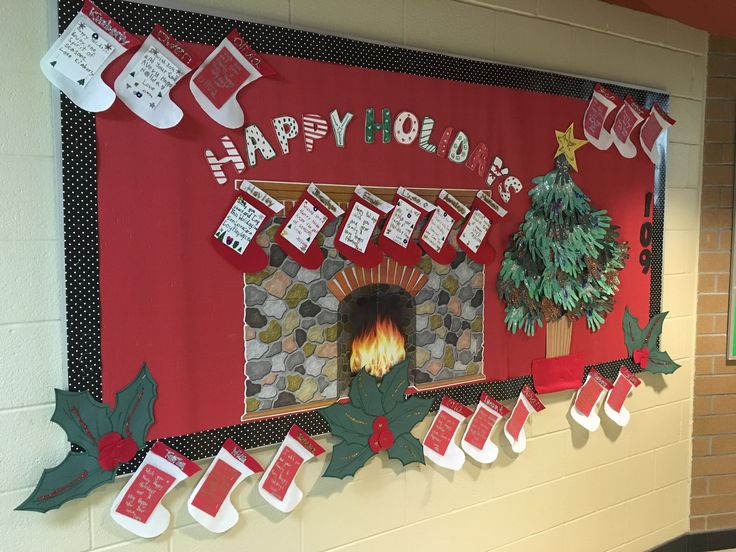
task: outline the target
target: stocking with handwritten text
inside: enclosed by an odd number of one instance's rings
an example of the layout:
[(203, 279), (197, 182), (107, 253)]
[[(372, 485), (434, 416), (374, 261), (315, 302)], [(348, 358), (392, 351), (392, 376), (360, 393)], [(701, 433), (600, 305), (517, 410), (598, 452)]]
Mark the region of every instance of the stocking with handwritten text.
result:
[(383, 200), (371, 193), (361, 186), (357, 186), (344, 218), (336, 234), (335, 246), (339, 253), (358, 266), (365, 268), (372, 268), (378, 265), (383, 258), (383, 251), (372, 241), (373, 233), (380, 220), (393, 209), (393, 205)]
[(443, 189), (435, 202), (435, 209), (423, 231), (419, 241), (420, 246), (430, 257), (440, 264), (449, 266), (455, 259), (458, 253), (448, 239), (453, 226), (466, 217), (470, 212), (468, 208)]
[(434, 463), (444, 468), (456, 471), (460, 470), (465, 461), (465, 453), (455, 442), (457, 433), (463, 421), (473, 413), (472, 409), (446, 396), (442, 400), (439, 410), (423, 441), (423, 451), (425, 456)]
[(434, 205), (407, 189), (400, 187), (397, 191), (394, 198), (394, 207), (383, 228), (378, 240), (379, 245), (386, 254), (398, 263), (405, 266), (415, 266), (422, 254), (422, 250), (413, 238), (416, 227), (424, 217), (435, 209)]
[(483, 265), (491, 263), (495, 258), (496, 252), (489, 239), (493, 224), (501, 220), (503, 209), (491, 198), (489, 194), (481, 190), (477, 194), (473, 201), (470, 214), (458, 235), (457, 241), (459, 246), (471, 260)]

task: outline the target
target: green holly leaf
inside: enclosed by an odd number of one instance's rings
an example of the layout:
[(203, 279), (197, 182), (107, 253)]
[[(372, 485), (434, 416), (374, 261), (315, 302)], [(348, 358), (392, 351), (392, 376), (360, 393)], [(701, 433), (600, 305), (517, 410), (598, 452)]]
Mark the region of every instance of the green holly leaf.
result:
[(369, 447), (367, 441), (361, 444), (342, 442), (334, 446), (332, 450), (332, 455), (328, 466), (323, 475), (325, 477), (332, 477), (340, 479), (348, 476), (352, 476), (375, 454)]
[(64, 429), (70, 442), (83, 448), (87, 453), (96, 458), (97, 454), (97, 444), (100, 437), (112, 431), (112, 424), (110, 418), (108, 406), (94, 400), (88, 391), (78, 392), (72, 392), (56, 389), (56, 407), (51, 420)]
[(408, 386), (408, 360), (404, 360), (393, 367), (383, 378), (380, 390), (382, 397), (383, 412), (389, 412), (395, 408), (398, 403), (404, 402), (405, 396), (405, 391)]
[(674, 372), (674, 371), (681, 366), (672, 360), (667, 352), (662, 351), (656, 350), (650, 350), (646, 371), (657, 373), (670, 374)]
[(644, 338), (643, 333), (639, 326), (638, 319), (632, 315), (627, 306), (625, 310), (623, 322), (624, 338), (629, 357), (633, 355), (634, 350), (638, 349), (644, 346)]
[(664, 320), (668, 313), (669, 312), (664, 312), (658, 314), (651, 318), (649, 322), (642, 331), (642, 338), (645, 346), (647, 346), (650, 352), (656, 350), (663, 326)]
[(318, 412), (329, 424), (331, 433), (336, 436), (342, 438), (344, 442), (355, 444), (367, 445), (369, 436), (373, 433), (372, 425), (375, 417), (370, 416), (358, 408), (353, 404), (334, 404), (330, 406), (322, 409)]
[(154, 420), (153, 408), (157, 395), (157, 385), (150, 372), (145, 362), (136, 377), (125, 387), (116, 393), (115, 408), (110, 417), (112, 424), (112, 430), (117, 432), (125, 438), (132, 438), (141, 449), (144, 445), (148, 431)]
[(351, 401), (355, 407), (374, 417), (376, 416), (383, 415), (383, 410), (380, 393), (376, 382), (376, 378), (367, 373), (365, 370), (360, 370), (351, 383), (349, 393)]
[(397, 405), (394, 409), (386, 413), (389, 428), (396, 437), (404, 434), (410, 432), (412, 428), (426, 417), (434, 401), (434, 398), (423, 399), (413, 396)]
[(115, 470), (102, 470), (94, 456), (86, 453), (76, 453), (70, 452), (62, 462), (53, 468), (45, 469), (36, 487), (27, 499), (14, 509), (21, 511), (34, 511), (43, 513), (58, 508), (65, 503), (73, 499), (85, 497), (94, 489), (113, 480), (115, 476)]
[(389, 458), (399, 460), (405, 466), (411, 463), (425, 463), (422, 445), (419, 440), (409, 433), (406, 433), (396, 438), (393, 445), (388, 451)]

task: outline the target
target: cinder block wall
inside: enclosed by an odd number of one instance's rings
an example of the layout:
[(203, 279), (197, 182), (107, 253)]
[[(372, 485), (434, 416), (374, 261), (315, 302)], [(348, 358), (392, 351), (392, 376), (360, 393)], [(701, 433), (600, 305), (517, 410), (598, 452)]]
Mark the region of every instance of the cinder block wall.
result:
[[(0, 521), (3, 549), (73, 551), (300, 550), (443, 550), (564, 551), (640, 551), (689, 530), (691, 432), (702, 139), (707, 43), (706, 34), (670, 21), (588, 0), (180, 0), (178, 7), (219, 12), (419, 47), (658, 87), (672, 93), (671, 110), (678, 122), (670, 134), (663, 306), (670, 311), (663, 335), (664, 345), (683, 367), (671, 378), (649, 376), (630, 402), (632, 422), (624, 431), (599, 431), (591, 436), (572, 429), (566, 415), (572, 393), (545, 396), (548, 409), (531, 421), (529, 449), (517, 459), (505, 447), (493, 467), (481, 469), (471, 462), (454, 476), (429, 466), (401, 470), (377, 457), (351, 481), (320, 480), (325, 458), (309, 464), (299, 478), (309, 495), (294, 513), (284, 517), (263, 503), (249, 481), (235, 494), (243, 519), (229, 534), (215, 538), (193, 523), (184, 505), (193, 484), (180, 485), (165, 501), (174, 514), (172, 528), (151, 543), (137, 540), (110, 521), (108, 509), (122, 482), (96, 490), (90, 497), (45, 515), (11, 511), (32, 489), (43, 467), (54, 465), (67, 452), (63, 432), (48, 420), (53, 410), (53, 386), (63, 386), (62, 289), (59, 187), (54, 178), (51, 89), (38, 70), (38, 61), (48, 46), (46, 0), (0, 3), (5, 48), (0, 98), (0, 315)], [(266, 462), (274, 452), (271, 447), (256, 454)]]
[(736, 527), (736, 362), (726, 362), (727, 334), (730, 276), (734, 174), (734, 150), (736, 139), (736, 40), (711, 36), (708, 60), (708, 76), (705, 124), (699, 265), (695, 390), (694, 407), (691, 524), (692, 530), (711, 530)]

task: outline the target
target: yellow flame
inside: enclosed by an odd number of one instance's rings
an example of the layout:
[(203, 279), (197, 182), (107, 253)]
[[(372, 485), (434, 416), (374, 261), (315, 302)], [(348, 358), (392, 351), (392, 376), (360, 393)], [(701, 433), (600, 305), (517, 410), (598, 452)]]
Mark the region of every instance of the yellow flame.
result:
[(353, 338), (351, 352), (350, 366), (353, 374), (363, 368), (370, 374), (377, 377), (382, 377), (395, 365), (405, 359), (405, 338), (390, 318), (379, 316), (375, 324), (362, 334)]

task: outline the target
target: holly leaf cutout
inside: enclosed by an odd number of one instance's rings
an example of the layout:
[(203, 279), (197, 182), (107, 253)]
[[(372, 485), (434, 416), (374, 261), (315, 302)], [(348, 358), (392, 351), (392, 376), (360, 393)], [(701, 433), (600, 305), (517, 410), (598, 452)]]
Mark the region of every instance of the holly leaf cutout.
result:
[(153, 409), (154, 403), (157, 397), (157, 385), (150, 372), (145, 362), (137, 375), (128, 385), (117, 392), (115, 408), (110, 416), (113, 430), (126, 438), (132, 438), (141, 449), (144, 445), (148, 431), (154, 420)]
[(383, 410), (381, 396), (376, 382), (376, 378), (367, 373), (365, 370), (360, 370), (351, 383), (349, 393), (350, 400), (357, 408), (370, 415), (375, 417), (384, 414)]
[(325, 477), (331, 477), (341, 479), (348, 476), (353, 476), (375, 453), (370, 449), (367, 440), (361, 444), (355, 443), (342, 442), (334, 446), (332, 450), (332, 455), (328, 466), (323, 475)]
[(86, 496), (94, 489), (113, 480), (115, 476), (115, 470), (102, 470), (96, 458), (90, 454), (70, 452), (60, 464), (50, 469), (45, 469), (36, 487), (27, 499), (14, 509), (21, 511), (34, 511), (44, 513), (59, 507), (68, 501)]
[(330, 406), (322, 409), (318, 413), (329, 423), (331, 433), (336, 436), (342, 438), (344, 442), (355, 444), (359, 443), (367, 446), (368, 440), (373, 431), (372, 424), (375, 418), (367, 414), (358, 408), (353, 404), (334, 404)]
[(88, 391), (78, 392), (72, 392), (56, 389), (56, 406), (51, 420), (64, 429), (70, 442), (81, 447), (90, 455), (95, 458), (97, 457), (97, 445), (99, 438), (113, 430), (110, 418), (108, 406), (94, 400)]
[(680, 365), (673, 361), (667, 352), (654, 349), (650, 351), (646, 371), (654, 373), (672, 374)]
[(405, 391), (408, 386), (408, 360), (404, 360), (393, 367), (383, 378), (380, 389), (384, 412), (389, 412), (395, 408), (397, 404), (404, 401), (405, 395)]
[(388, 451), (389, 458), (399, 460), (405, 466), (411, 463), (425, 463), (422, 445), (419, 440), (409, 433), (406, 433), (396, 438), (392, 447)]
[(386, 413), (389, 429), (393, 433), (395, 438), (406, 433), (410, 432), (412, 428), (426, 417), (434, 401), (434, 398), (423, 399), (413, 396), (408, 399), (400, 403), (392, 410)]
[(643, 332), (640, 328), (637, 318), (632, 315), (626, 306), (623, 320), (624, 340), (629, 356), (633, 355), (634, 350), (641, 348), (644, 344)]
[(650, 320), (643, 330), (642, 335), (642, 339), (643, 343), (651, 352), (658, 349), (658, 341), (661, 334), (664, 320), (668, 313), (667, 311), (656, 315), (650, 319)]

